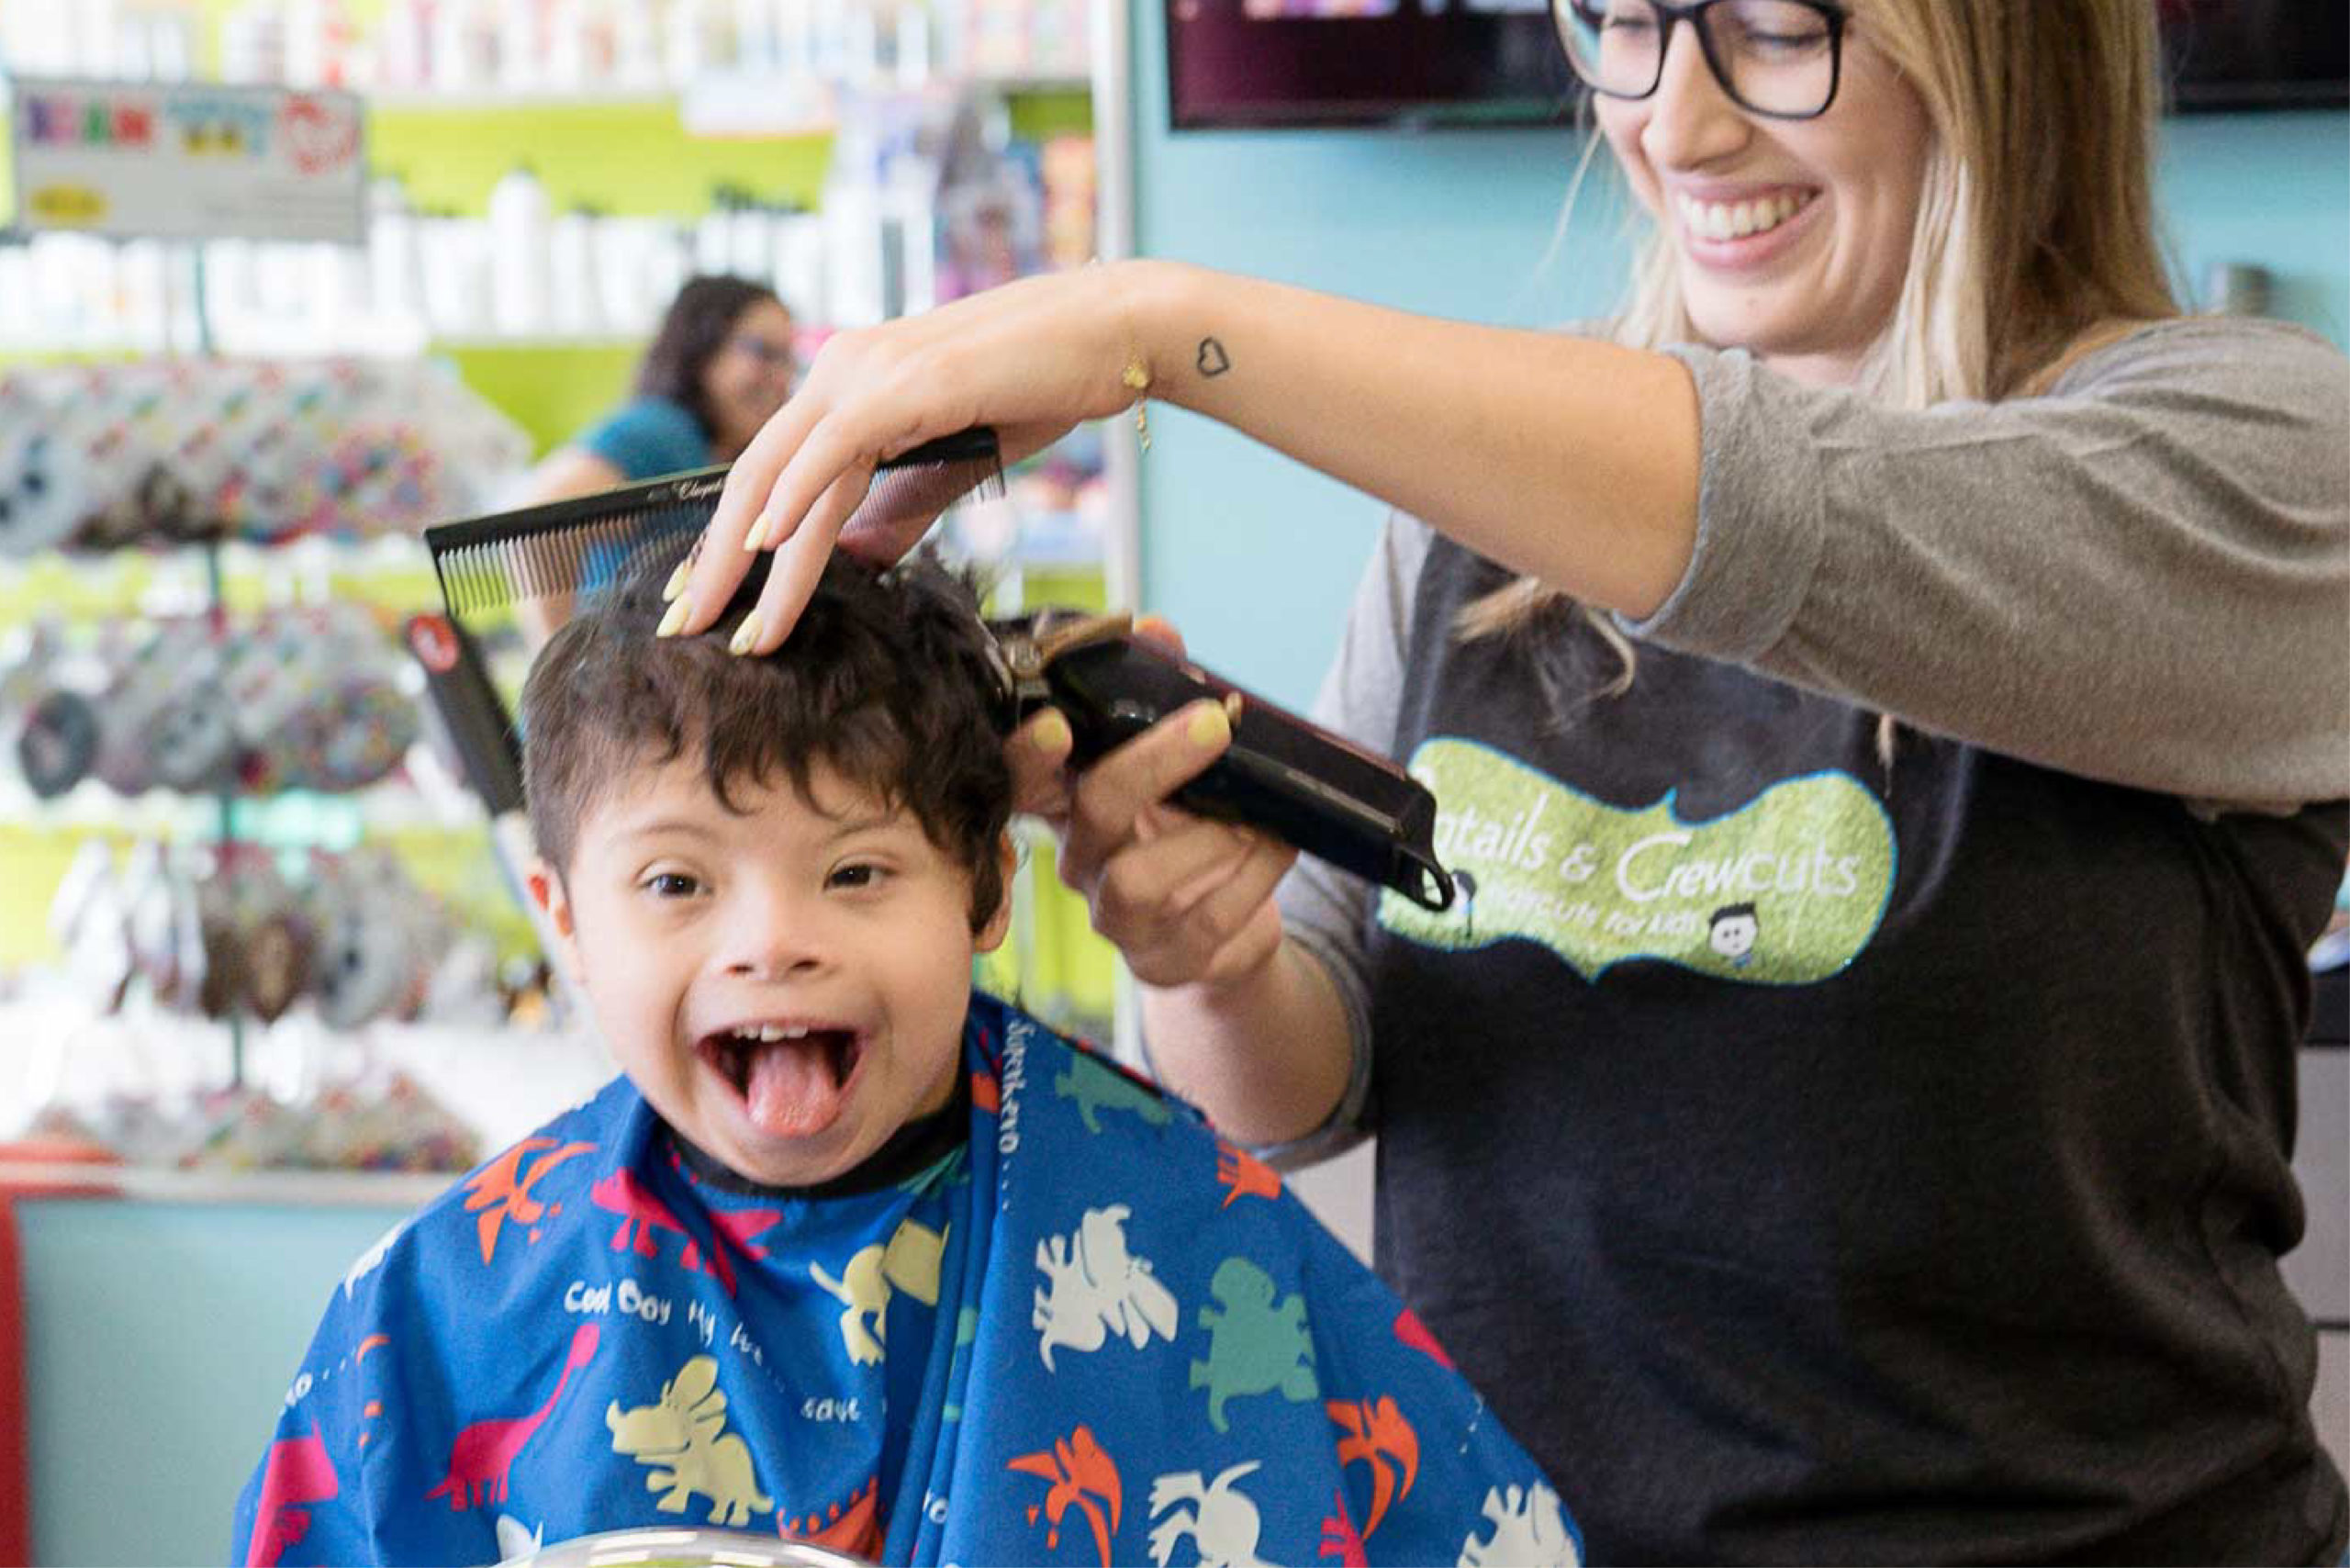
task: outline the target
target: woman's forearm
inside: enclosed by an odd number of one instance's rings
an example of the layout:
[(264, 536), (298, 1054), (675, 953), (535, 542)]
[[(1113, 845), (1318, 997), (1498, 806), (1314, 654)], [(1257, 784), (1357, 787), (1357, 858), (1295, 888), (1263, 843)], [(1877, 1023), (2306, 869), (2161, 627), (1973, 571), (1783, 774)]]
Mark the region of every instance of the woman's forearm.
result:
[(1469, 547), (1596, 605), (1639, 616), (1655, 610), (1683, 577), (1695, 538), (1700, 465), (1698, 398), (1688, 372), (1673, 358), (1573, 337), (1439, 320), (1172, 263), (1124, 263), (1130, 324), (1149, 375), (1148, 395), (1216, 420), (1424, 521)]
[(1289, 1141), (1314, 1131), (1326, 1122), (1346, 1093), (1352, 1064), (1350, 1034), (1337, 992), (1316, 961), (1292, 942), (1285, 942), (1272, 958), (1249, 976), (1229, 986), (1142, 987), (1143, 1031), (1153, 1067), (1168, 1087), (1200, 1107), (1222, 1135), (1249, 1146)]

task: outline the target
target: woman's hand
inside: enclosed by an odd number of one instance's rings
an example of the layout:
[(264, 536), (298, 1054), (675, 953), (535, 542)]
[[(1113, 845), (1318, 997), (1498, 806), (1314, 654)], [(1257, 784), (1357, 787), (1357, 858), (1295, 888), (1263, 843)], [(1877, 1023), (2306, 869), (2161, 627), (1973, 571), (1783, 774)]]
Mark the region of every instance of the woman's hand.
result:
[(1123, 374), (1141, 350), (1128, 319), (1133, 289), (1150, 263), (1130, 263), (1027, 278), (918, 316), (835, 335), (820, 350), (802, 386), (765, 426), (734, 464), (684, 588), (685, 613), (664, 630), (674, 634), (698, 633), (715, 621), (749, 569), (749, 550), (774, 549), (778, 557), (741, 652), (765, 654), (781, 644), (799, 617), (834, 543), (877, 562), (895, 561), (914, 544), (931, 520), (918, 517), (878, 535), (842, 528), (866, 497), (878, 464), (926, 441), (983, 424), (996, 429), (1008, 462), (1046, 446), (1082, 420), (1116, 413), (1135, 399)]
[[(1272, 890), (1295, 859), (1296, 850), (1267, 834), (1192, 815), (1168, 803), (1168, 797), (1223, 755), (1231, 742), (1230, 722), (1219, 704), (1203, 700), (1184, 708), (1077, 774), (1065, 766), (1072, 740), (1066, 719), (1051, 711), (1036, 715), (1013, 738), (1010, 747), (1017, 808), (1046, 818), (1060, 833), (1059, 876), (1087, 900), (1094, 928), (1117, 946), (1138, 980), (1158, 987), (1225, 984), (1253, 975), (1280, 949), (1283, 931)], [(1166, 622), (1146, 618), (1136, 631), (1181, 653), (1181, 641)]]

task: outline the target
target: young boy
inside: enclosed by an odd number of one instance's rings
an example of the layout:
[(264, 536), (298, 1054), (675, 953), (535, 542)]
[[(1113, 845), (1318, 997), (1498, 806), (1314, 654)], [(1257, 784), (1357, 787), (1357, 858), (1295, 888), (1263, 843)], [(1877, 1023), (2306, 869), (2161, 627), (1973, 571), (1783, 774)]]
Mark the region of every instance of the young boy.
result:
[(921, 562), (879, 576), (840, 558), (775, 656), (732, 657), (726, 636), (757, 596), (756, 572), (712, 636), (657, 641), (658, 581), (634, 583), (567, 623), (539, 655), (523, 697), (528, 800), (545, 868), (532, 884), (625, 1077), (480, 1169), (360, 1259), (338, 1289), (237, 1516), (234, 1551), (245, 1562), (469, 1563), (624, 1526), (700, 1526), (800, 1539), (893, 1562), (1564, 1562), (1580, 1546), (1558, 1498), (1414, 1318), (1246, 1152), (1218, 1140), (1192, 1112), (968, 986), (973, 958), (1004, 938), (1010, 796), (1002, 679), (968, 591)]

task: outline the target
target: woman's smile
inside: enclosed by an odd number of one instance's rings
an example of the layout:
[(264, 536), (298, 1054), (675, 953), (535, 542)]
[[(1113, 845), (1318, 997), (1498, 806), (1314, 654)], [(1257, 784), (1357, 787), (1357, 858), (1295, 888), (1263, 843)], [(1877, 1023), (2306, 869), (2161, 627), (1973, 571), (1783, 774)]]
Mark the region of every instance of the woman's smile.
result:
[(1716, 270), (1738, 270), (1763, 265), (1780, 257), (1814, 230), (1815, 191), (1796, 187), (1781, 187), (1744, 196), (1710, 196), (1683, 188), (1673, 192), (1672, 206), (1686, 256), (1698, 265)]

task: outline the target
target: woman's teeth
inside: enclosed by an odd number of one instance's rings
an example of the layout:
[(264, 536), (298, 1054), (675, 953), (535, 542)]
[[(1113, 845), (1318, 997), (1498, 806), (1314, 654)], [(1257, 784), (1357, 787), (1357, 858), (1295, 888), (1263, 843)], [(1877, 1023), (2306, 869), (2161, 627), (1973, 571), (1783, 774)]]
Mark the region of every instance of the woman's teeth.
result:
[(1807, 204), (1809, 196), (1785, 193), (1777, 196), (1735, 203), (1703, 202), (1685, 195), (1677, 195), (1675, 200), (1685, 228), (1698, 236), (1717, 240), (1749, 237), (1777, 228)]

